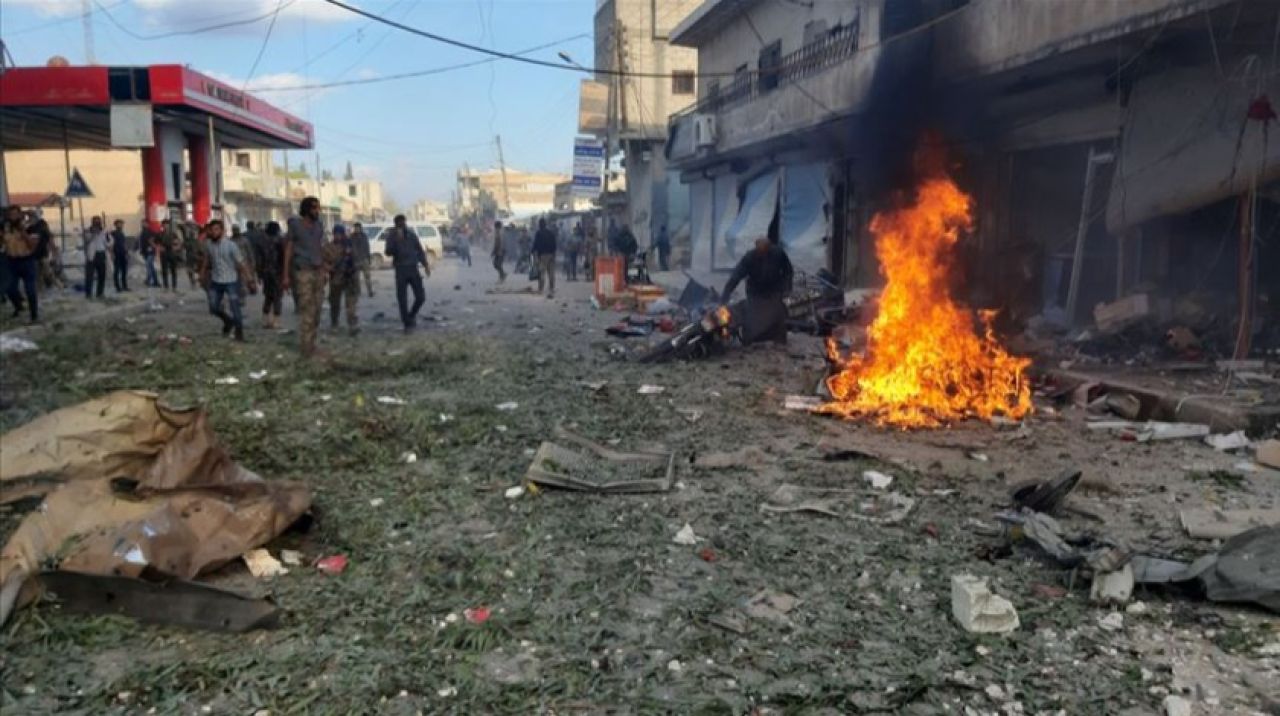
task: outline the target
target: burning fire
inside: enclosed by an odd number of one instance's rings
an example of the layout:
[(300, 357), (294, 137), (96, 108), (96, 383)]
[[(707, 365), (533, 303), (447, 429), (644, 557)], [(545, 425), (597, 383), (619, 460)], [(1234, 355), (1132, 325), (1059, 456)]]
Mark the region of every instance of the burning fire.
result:
[(826, 380), (834, 399), (820, 411), (848, 418), (866, 417), (882, 424), (903, 427), (932, 427), (967, 417), (989, 418), (996, 415), (1018, 418), (1031, 411), (1030, 390), (1024, 373), (1031, 360), (1009, 355), (995, 338), (991, 323), (995, 312), (982, 310), (978, 315), (980, 331), (970, 310), (956, 303), (948, 293), (949, 256), (962, 231), (971, 228), (971, 200), (945, 173), (936, 173), (921, 184), (913, 205), (875, 215), (869, 227), (876, 238), (876, 252), (887, 280), (874, 322), (868, 327), (866, 354), (842, 357), (835, 341), (828, 339), (828, 355), (841, 369)]

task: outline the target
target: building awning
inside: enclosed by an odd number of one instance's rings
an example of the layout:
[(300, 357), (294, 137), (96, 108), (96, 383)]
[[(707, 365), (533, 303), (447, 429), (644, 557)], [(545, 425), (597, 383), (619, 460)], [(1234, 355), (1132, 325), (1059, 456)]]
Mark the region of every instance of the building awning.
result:
[(827, 210), (827, 167), (825, 163), (787, 165), (785, 171), (780, 220), (780, 239), (792, 263), (797, 269), (812, 273), (827, 267), (827, 240), (829, 233)]
[(50, 207), (59, 206), (62, 201), (61, 196), (55, 192), (9, 192), (9, 204), (26, 208), (45, 207)]
[(777, 207), (779, 178), (776, 170), (771, 170), (749, 181), (743, 202), (733, 223), (729, 228), (726, 237), (729, 244), (734, 247), (745, 247), (759, 238), (766, 237), (770, 226), (776, 214)]

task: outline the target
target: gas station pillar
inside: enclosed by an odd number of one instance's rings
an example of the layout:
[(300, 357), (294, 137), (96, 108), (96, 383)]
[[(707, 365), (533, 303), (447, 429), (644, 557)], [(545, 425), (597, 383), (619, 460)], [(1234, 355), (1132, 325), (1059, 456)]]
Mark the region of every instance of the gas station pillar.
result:
[(212, 207), (211, 170), (209, 158), (210, 139), (199, 135), (188, 135), (188, 148), (190, 159), (192, 211), (194, 220), (197, 225), (202, 226), (211, 219)]

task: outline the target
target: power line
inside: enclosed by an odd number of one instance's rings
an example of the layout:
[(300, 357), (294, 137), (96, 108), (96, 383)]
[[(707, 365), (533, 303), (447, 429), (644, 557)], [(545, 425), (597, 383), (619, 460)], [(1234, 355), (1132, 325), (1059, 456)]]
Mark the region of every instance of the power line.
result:
[[(324, 0), (330, 4), (356, 14), (421, 37), (493, 57), (570, 72), (622, 77), (674, 78), (673, 73), (634, 72), (603, 68), (589, 68), (524, 57), (516, 53), (497, 51), (409, 26), (361, 9), (338, 0)], [(858, 47), (852, 54), (868, 51), (923, 32), (973, 7), (971, 3), (967, 3), (921, 24), (877, 42)], [(736, 76), (736, 71), (696, 73), (694, 78), (731, 78)]]
[[(10, 37), (27, 34), (82, 19), (82, 13), (76, 13), (70, 16), (31, 26), (11, 31), (6, 31), (5, 35)], [(113, 10), (126, 4), (129, 0), (120, 0), (109, 7)]]
[[(357, 85), (374, 84), (391, 81), (440, 74), (455, 70), (468, 68), (496, 62), (499, 58), (490, 58), (477, 60), (429, 69), (378, 77), (355, 79), (277, 88), (272, 89), (273, 92), (298, 91)], [(586, 34), (579, 34), (526, 49), (512, 54), (517, 55), (524, 55), (575, 40), (590, 37)]]
[[(278, 0), (275, 10), (272, 16), (262, 43), (260, 48), (242, 86), (242, 92), (246, 91), (248, 85), (255, 73), (268, 45), (273, 30), (280, 13), (286, 5), (286, 0)], [(290, 4), (294, 0), (287, 0)]]
[[(134, 39), (148, 41), (199, 34), (227, 28), (252, 24), (265, 20), (274, 16), (279, 10), (273, 10), (261, 15), (245, 19), (225, 22), (187, 30), (178, 30), (162, 33), (147, 35), (139, 34), (120, 22), (97, 0), (93, 0), (94, 4), (115, 27)], [(288, 0), (283, 7), (291, 5), (298, 0)]]

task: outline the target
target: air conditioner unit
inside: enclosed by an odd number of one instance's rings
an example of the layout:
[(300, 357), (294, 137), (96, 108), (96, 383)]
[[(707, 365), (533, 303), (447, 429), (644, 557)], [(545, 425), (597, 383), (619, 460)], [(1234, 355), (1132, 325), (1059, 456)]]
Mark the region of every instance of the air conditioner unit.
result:
[(694, 144), (695, 148), (707, 148), (714, 147), (717, 140), (717, 131), (716, 116), (708, 114), (698, 114), (693, 116), (694, 138)]

